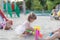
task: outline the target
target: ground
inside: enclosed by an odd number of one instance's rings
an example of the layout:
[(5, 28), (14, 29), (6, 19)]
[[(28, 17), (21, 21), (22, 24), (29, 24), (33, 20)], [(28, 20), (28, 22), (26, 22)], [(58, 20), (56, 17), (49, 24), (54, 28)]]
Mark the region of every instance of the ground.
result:
[[(51, 21), (50, 16), (37, 16), (37, 20), (33, 23), (33, 26), (36, 26), (37, 25), (41, 27), (41, 30), (40, 30), (44, 37), (45, 38), (50, 35), (48, 34), (53, 31), (54, 30), (55, 30), (60, 27), (60, 21), (56, 20), (52, 20)], [(7, 30), (9, 31), (4, 30), (0, 30), (0, 40), (34, 40), (34, 36), (22, 37), (19, 38), (14, 31), (14, 30)], [(12, 27), (14, 29), (16, 29), (14, 28), (19, 26), (17, 25), (21, 25), (27, 18), (27, 15), (24, 15), (22, 13), (20, 18), (15, 18), (17, 17), (13, 18), (9, 18), (12, 19), (14, 23)]]

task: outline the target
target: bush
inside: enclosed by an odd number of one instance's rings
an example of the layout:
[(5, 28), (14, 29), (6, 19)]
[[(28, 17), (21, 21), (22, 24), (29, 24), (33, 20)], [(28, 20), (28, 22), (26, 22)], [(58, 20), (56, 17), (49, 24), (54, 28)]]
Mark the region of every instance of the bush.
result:
[(42, 8), (42, 5), (41, 5), (39, 0), (34, 0), (32, 1), (32, 5), (31, 9), (34, 10), (42, 10), (43, 6)]

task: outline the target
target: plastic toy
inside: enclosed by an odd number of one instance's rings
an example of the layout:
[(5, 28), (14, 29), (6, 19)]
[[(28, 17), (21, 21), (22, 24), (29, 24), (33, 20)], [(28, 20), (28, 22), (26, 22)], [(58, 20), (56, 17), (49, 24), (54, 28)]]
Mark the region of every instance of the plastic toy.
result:
[(49, 36), (52, 36), (53, 34), (54, 33), (50, 33)]
[(27, 30), (27, 32), (29, 32), (33, 34), (34, 36), (35, 34), (35, 40), (38, 40), (38, 38), (42, 38), (43, 36), (40, 31), (41, 27), (40, 29), (40, 26), (35, 26), (34, 28), (35, 32), (30, 31), (32, 30)]
[(5, 26), (7, 21), (10, 21), (11, 23), (11, 25), (13, 25), (13, 21), (11, 19), (11, 21), (5, 16), (3, 11), (0, 9), (0, 15), (3, 19), (4, 20), (2, 24), (0, 24), (1, 26)]
[(36, 26), (34, 27), (35, 33), (35, 40), (38, 40), (39, 36), (41, 39), (43, 36), (40, 31), (41, 27), (40, 29), (40, 26)]

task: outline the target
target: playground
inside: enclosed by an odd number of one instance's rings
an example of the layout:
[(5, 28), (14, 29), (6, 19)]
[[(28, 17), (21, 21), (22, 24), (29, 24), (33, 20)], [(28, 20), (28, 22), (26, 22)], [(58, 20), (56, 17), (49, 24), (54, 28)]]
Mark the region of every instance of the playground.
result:
[[(36, 16), (38, 17), (36, 21), (34, 22), (37, 22), (32, 25), (37, 25), (41, 26), (41, 31), (43, 34), (44, 38), (46, 38), (49, 34), (51, 32), (56, 29), (60, 27), (60, 21), (54, 20), (50, 20), (50, 16)], [(14, 32), (14, 30), (8, 30), (9, 31), (4, 30), (0, 30), (0, 40), (34, 40), (34, 36), (29, 36), (25, 38), (23, 37), (19, 38)], [(15, 29), (16, 26), (17, 28), (17, 26), (22, 24), (24, 21), (25, 19), (26, 21), (27, 15), (21, 14), (21, 17), (19, 18), (9, 18), (15, 21), (14, 22), (13, 29)], [(21, 22), (21, 20), (22, 20), (22, 21)]]
[[(51, 7), (50, 6), (54, 3), (51, 4), (51, 5), (48, 4), (51, 3), (50, 1), (48, 2), (46, 0), (47, 4), (48, 5), (47, 8), (46, 7), (44, 4), (42, 3), (42, 6), (39, 4), (39, 1), (36, 1), (36, 0), (35, 1), (32, 1), (32, 2), (31, 1), (28, 1), (28, 0), (26, 1), (26, 3), (28, 3), (28, 4), (25, 4), (25, 0), (22, 1), (22, 0), (18, 0), (18, 3), (17, 0), (2, 0), (0, 4), (1, 6), (0, 6), (0, 13), (3, 13), (6, 17), (5, 18), (6, 19), (5, 22), (7, 19), (9, 20), (10, 18), (13, 21), (12, 27), (11, 27), (12, 29), (9, 30), (0, 29), (0, 40), (35, 40), (35, 36), (32, 35), (29, 35), (25, 37), (20, 37), (15, 33), (15, 28), (18, 27), (19, 25), (22, 25), (27, 19), (29, 14), (30, 14), (30, 12), (33, 12), (34, 14), (36, 14), (37, 17), (37, 20), (35, 20), (35, 22), (33, 22), (33, 24), (31, 25), (33, 29), (34, 26), (40, 26), (41, 27), (40, 32), (43, 34), (43, 38), (45, 38), (50, 35), (49, 34), (53, 31), (57, 29), (60, 28), (60, 20), (56, 20), (54, 19), (54, 15), (52, 19), (52, 15), (51, 16), (52, 8), (53, 8), (53, 6)], [(58, 13), (59, 10), (60, 10), (60, 4), (56, 6), (56, 13)], [(21, 1), (22, 2), (22, 4), (18, 5), (19, 4), (19, 1)], [(31, 5), (29, 6), (29, 3), (28, 2), (31, 2)], [(60, 17), (60, 12), (59, 12), (59, 17)], [(45, 1), (41, 1), (41, 2), (45, 2)], [(37, 2), (37, 4), (35, 2)], [(37, 4), (39, 4), (38, 6)], [(58, 40), (57, 38), (56, 40)], [(1, 4), (1, 3), (3, 3)], [(42, 6), (44, 6), (42, 7)], [(48, 9), (46, 10), (46, 9)], [(2, 12), (1, 11), (2, 10)], [(3, 15), (1, 14), (1, 15)], [(34, 3), (35, 3), (35, 4)], [(32, 4), (33, 4), (33, 5)], [(40, 5), (40, 6), (39, 5)], [(55, 5), (54, 5), (55, 6)], [(50, 7), (50, 8), (49, 7)], [(46, 9), (45, 9), (46, 8)]]

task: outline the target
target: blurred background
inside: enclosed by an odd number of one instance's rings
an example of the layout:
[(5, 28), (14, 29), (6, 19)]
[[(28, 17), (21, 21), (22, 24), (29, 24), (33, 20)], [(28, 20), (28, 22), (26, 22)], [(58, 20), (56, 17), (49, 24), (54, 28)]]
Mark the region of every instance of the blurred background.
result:
[[(49, 12), (49, 14), (55, 5), (58, 10), (60, 9), (60, 5), (58, 4), (60, 4), (60, 0), (0, 0), (0, 3), (2, 6), (3, 11), (4, 10), (8, 10), (7, 9), (8, 4), (7, 6), (8, 3), (6, 2), (10, 1), (10, 5), (12, 5), (13, 2), (17, 3), (14, 5), (17, 5), (19, 7), (20, 11), (26, 11), (26, 13), (30, 12), (31, 11), (39, 12), (39, 13), (43, 11), (48, 12)], [(59, 7), (56, 6), (59, 5)], [(24, 2), (25, 2), (25, 3), (24, 4)], [(3, 4), (1, 4), (1, 3), (2, 3)], [(0, 7), (1, 7), (1, 6), (0, 5)], [(24, 6), (24, 7), (23, 8), (23, 6)], [(5, 9), (5, 7), (6, 7), (6, 8)]]

